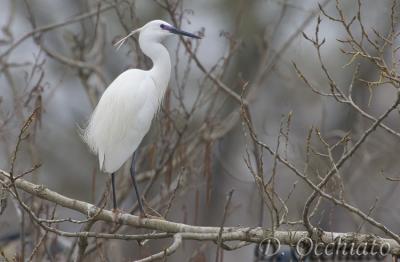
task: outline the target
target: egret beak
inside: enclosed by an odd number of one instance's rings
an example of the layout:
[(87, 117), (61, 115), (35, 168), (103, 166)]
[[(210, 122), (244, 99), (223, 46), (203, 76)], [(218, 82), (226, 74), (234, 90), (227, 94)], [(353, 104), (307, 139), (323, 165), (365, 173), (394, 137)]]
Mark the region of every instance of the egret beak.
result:
[(172, 33), (175, 34), (180, 35), (187, 36), (192, 38), (201, 39), (201, 37), (185, 31), (178, 29), (174, 27), (169, 27), (165, 30), (167, 30)]

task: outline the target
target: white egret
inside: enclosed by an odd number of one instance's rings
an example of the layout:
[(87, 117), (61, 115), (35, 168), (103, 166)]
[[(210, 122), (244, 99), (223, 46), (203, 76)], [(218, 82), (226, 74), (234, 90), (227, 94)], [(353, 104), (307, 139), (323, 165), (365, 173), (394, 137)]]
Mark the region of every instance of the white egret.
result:
[[(152, 60), (153, 65), (151, 70), (129, 69), (122, 73), (110, 84), (101, 97), (83, 133), (83, 138), (93, 152), (98, 155), (100, 169), (106, 173), (111, 174), (113, 195), (113, 201), (114, 211), (117, 207), (115, 189), (115, 173), (136, 150), (150, 127), (153, 118), (157, 112), (162, 100), (170, 78), (171, 68), (171, 63), (168, 50), (160, 43), (173, 33), (199, 39), (199, 36), (180, 30), (161, 20), (154, 20), (133, 31), (117, 43), (118, 47), (122, 45), (126, 39), (134, 34), (139, 32), (139, 45), (144, 54)], [(141, 214), (145, 215), (135, 179), (134, 155), (130, 172)]]

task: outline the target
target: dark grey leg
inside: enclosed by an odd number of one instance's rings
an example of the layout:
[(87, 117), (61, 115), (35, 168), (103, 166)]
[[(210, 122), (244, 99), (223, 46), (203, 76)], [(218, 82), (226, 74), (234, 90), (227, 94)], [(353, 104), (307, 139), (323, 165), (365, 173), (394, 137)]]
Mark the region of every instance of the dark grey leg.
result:
[(113, 200), (113, 207), (115, 211), (117, 208), (116, 194), (115, 191), (115, 173), (112, 173), (111, 176), (112, 182), (111, 180), (112, 184), (112, 188)]
[(136, 195), (138, 202), (139, 208), (142, 215), (146, 215), (145, 214), (141, 197), (140, 196), (138, 188), (135, 177), (135, 163), (136, 155), (134, 152), (132, 159), (132, 163), (131, 165), (130, 172), (132, 180)]

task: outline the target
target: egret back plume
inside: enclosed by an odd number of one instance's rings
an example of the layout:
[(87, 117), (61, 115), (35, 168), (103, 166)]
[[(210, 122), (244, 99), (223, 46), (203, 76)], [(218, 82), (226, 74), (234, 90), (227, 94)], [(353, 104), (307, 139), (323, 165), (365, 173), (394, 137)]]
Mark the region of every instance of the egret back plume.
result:
[(128, 38), (136, 33), (138, 33), (142, 28), (142, 27), (140, 28), (135, 30), (129, 33), (127, 36), (123, 37), (114, 44), (114, 48), (115, 46), (118, 51), (119, 49), (125, 42), (127, 38), (128, 40)]

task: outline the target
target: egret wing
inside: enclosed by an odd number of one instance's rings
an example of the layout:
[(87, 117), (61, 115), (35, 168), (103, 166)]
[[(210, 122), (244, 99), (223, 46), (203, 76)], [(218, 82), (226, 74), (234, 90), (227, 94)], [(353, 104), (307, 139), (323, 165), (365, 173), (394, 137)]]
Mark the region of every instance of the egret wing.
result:
[(122, 165), (134, 152), (143, 138), (149, 128), (142, 123), (144, 118), (140, 115), (146, 104), (149, 95), (148, 91), (155, 89), (154, 83), (145, 71), (133, 69), (124, 72), (113, 81), (103, 94), (99, 102), (94, 111), (84, 134), (84, 138), (92, 151), (98, 154), (100, 167), (104, 171), (110, 173), (114, 172), (119, 169)]

